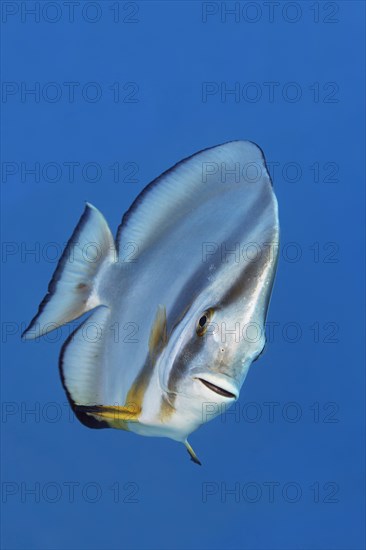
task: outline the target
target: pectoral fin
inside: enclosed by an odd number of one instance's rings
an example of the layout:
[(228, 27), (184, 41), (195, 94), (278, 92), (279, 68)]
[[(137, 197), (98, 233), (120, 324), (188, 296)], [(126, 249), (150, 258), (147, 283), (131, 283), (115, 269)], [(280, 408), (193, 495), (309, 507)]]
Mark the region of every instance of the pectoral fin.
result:
[(152, 326), (149, 341), (149, 351), (151, 357), (156, 357), (162, 350), (165, 346), (167, 342), (167, 323), (166, 310), (165, 306), (159, 306), (156, 315), (154, 322)]

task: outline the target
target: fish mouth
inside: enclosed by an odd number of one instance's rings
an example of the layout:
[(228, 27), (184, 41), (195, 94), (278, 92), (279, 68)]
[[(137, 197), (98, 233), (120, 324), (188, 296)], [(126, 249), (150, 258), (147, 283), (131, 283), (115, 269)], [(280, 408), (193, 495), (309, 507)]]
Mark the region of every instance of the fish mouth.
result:
[(202, 378), (198, 378), (195, 379), (197, 379), (209, 389), (214, 392), (224, 397), (231, 399), (236, 399), (237, 395), (227, 390)]

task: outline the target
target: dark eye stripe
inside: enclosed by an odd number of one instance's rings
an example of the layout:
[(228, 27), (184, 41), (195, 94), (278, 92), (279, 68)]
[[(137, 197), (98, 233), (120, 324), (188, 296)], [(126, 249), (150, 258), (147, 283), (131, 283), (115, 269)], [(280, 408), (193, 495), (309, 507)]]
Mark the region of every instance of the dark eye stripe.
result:
[(177, 392), (179, 381), (185, 374), (188, 370), (189, 366), (194, 359), (194, 357), (200, 353), (205, 342), (203, 338), (195, 338), (192, 340), (187, 342), (184, 347), (180, 349), (179, 353), (175, 359), (171, 370), (169, 374), (168, 383), (168, 391), (174, 394)]

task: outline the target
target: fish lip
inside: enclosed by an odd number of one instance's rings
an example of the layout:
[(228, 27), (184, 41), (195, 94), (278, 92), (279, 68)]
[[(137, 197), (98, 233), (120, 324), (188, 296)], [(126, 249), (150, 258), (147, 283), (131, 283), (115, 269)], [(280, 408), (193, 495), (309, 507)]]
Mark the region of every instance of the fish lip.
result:
[(200, 377), (196, 377), (196, 379), (200, 381), (203, 384), (209, 389), (214, 392), (220, 395), (229, 399), (237, 399), (237, 395), (233, 393), (233, 392), (226, 389), (205, 379)]

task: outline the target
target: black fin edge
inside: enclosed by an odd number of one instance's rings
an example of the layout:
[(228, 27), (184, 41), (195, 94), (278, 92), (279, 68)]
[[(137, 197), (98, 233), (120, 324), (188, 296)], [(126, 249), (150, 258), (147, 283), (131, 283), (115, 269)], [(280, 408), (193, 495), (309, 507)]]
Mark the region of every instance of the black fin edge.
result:
[(82, 326), (92, 316), (90, 315), (84, 322), (71, 333), (63, 344), (61, 350), (59, 358), (59, 371), (62, 385), (65, 391), (70, 406), (78, 420), (84, 425), (89, 428), (95, 429), (99, 429), (110, 428), (110, 426), (107, 422), (98, 420), (84, 412), (82, 412), (78, 409), (76, 404), (73, 400), (69, 391), (66, 385), (65, 378), (63, 372), (63, 364), (65, 352), (68, 345), (73, 338), (75, 334)]
[(191, 461), (200, 466), (202, 466), (202, 464), (197, 457), (195, 458), (192, 456), (188, 449), (187, 450), (187, 451), (190, 457)]

